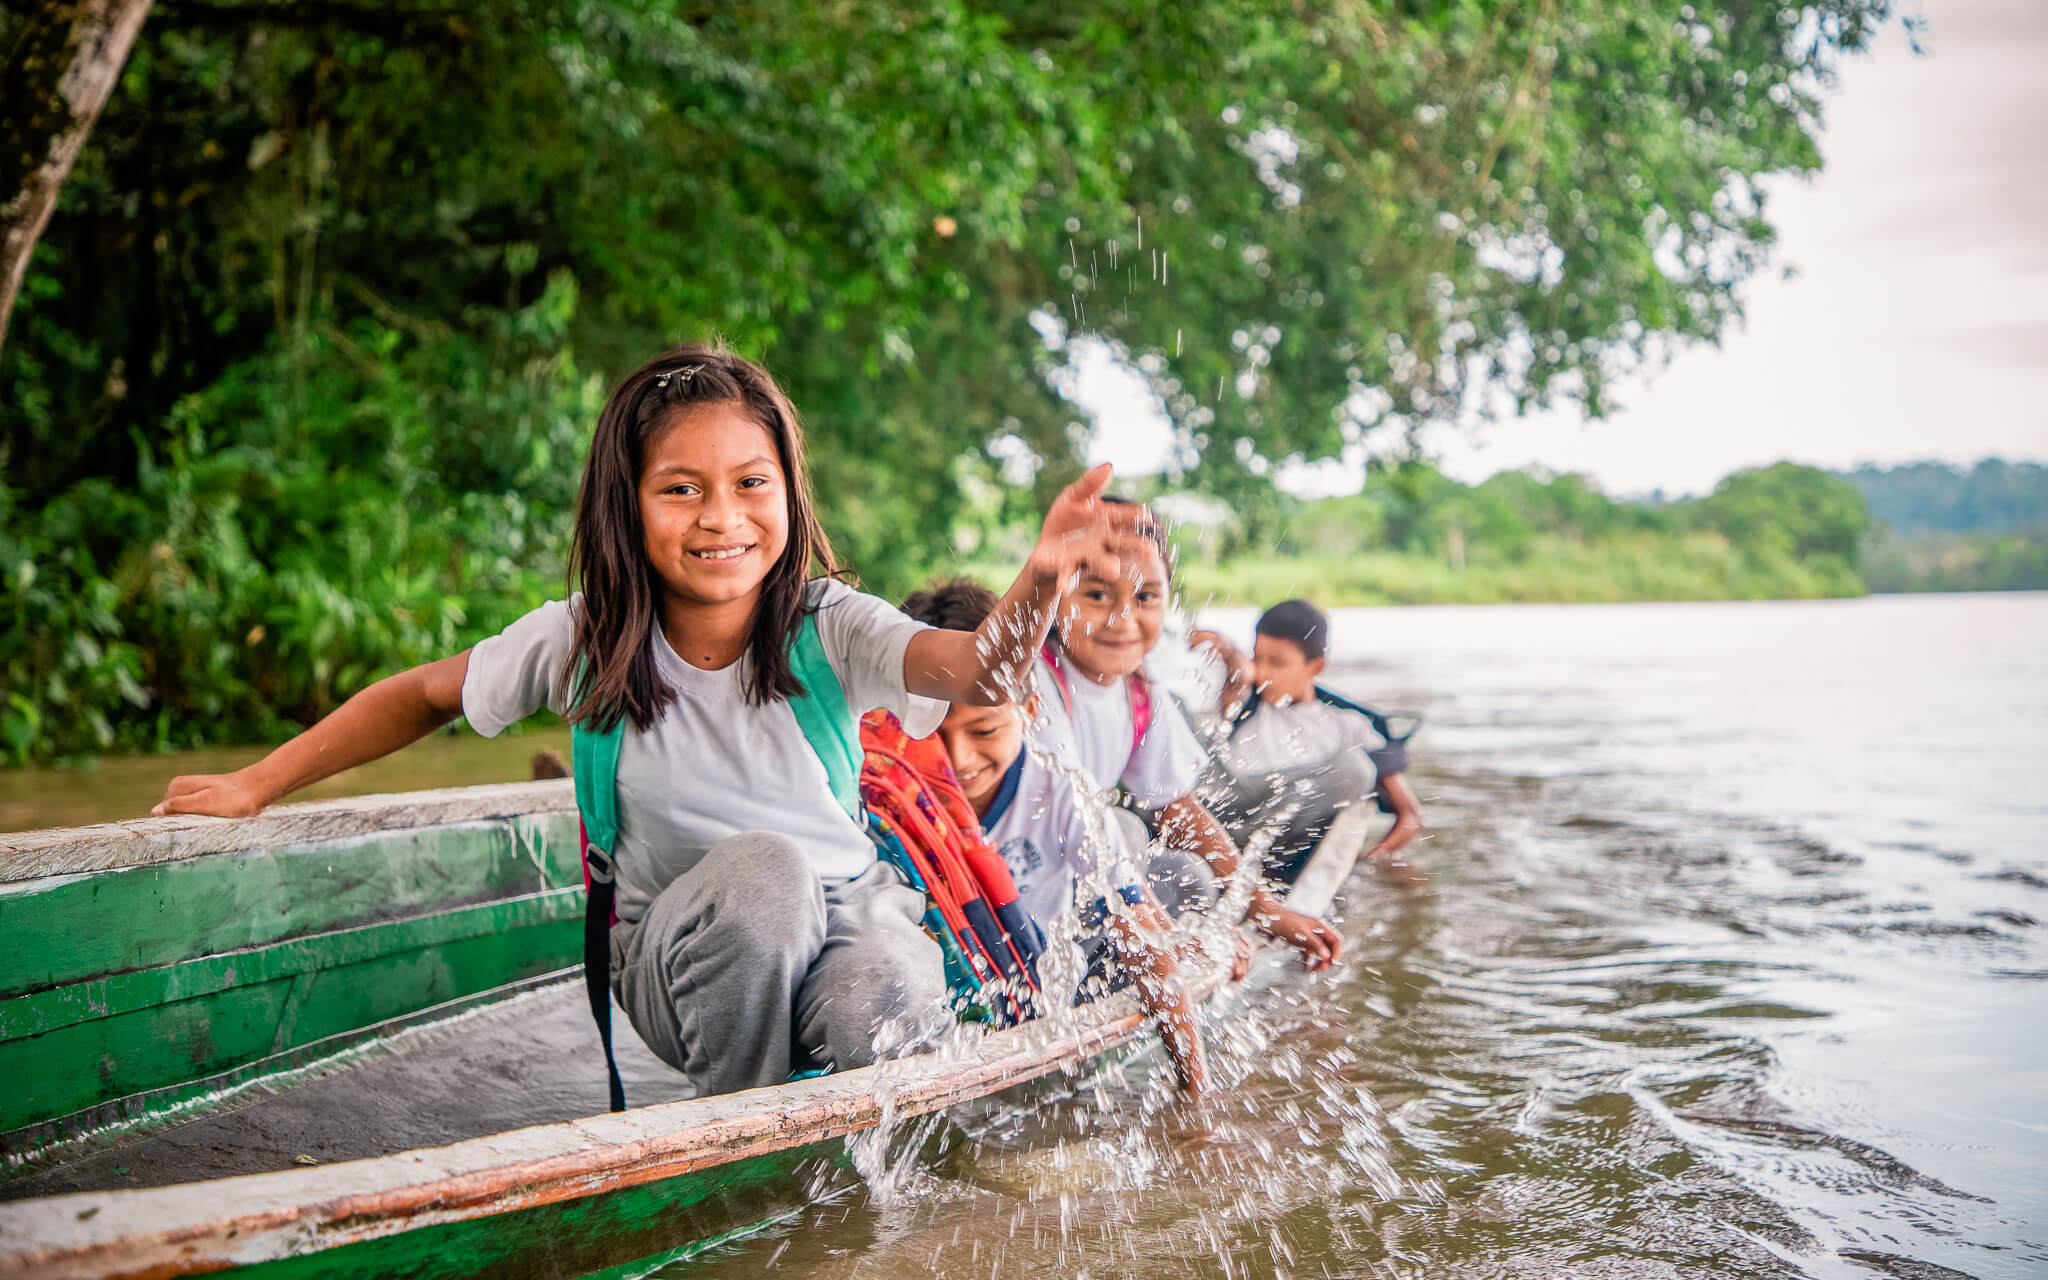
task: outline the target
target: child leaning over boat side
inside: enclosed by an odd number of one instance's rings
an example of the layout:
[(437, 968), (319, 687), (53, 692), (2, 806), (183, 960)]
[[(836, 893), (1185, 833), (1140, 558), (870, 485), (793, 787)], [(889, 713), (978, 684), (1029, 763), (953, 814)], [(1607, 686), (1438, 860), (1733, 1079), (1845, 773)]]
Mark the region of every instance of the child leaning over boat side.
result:
[(1267, 609), (1255, 623), (1253, 651), (1249, 658), (1214, 631), (1196, 631), (1192, 645), (1212, 651), (1224, 666), (1225, 680), (1217, 708), (1227, 728), (1212, 752), (1229, 822), (1255, 825), (1282, 797), (1301, 801), (1269, 853), (1269, 873), (1291, 885), (1339, 811), (1352, 803), (1373, 800), (1395, 821), (1364, 857), (1382, 867), (1396, 865), (1399, 852), (1424, 829), (1419, 803), (1404, 776), (1408, 764), (1405, 743), (1383, 739), (1365, 715), (1318, 700), (1318, 683), (1327, 666), (1329, 618), (1308, 601), (1295, 598)]
[[(1020, 904), (1041, 924), (1079, 910), (1085, 912), (1080, 942), (1086, 962), (1081, 1000), (1117, 984), (1110, 970), (1120, 970), (1137, 988), (1142, 1008), (1157, 1021), (1184, 1090), (1199, 1094), (1207, 1081), (1199, 1026), (1183, 986), (1176, 954), (1156, 936), (1171, 926), (1146, 888), (1115, 821), (1105, 821), (1102, 850), (1092, 841), (1069, 780), (1050, 772), (1024, 748), (1027, 709), (1008, 701), (996, 706), (954, 705), (937, 730), (963, 792), (982, 825), (984, 837), (1001, 853), (1017, 884)], [(911, 594), (903, 611), (921, 623), (944, 629), (972, 632), (984, 624), (999, 602), (988, 588), (963, 578)], [(1076, 891), (1101, 869), (1101, 879), (1129, 905), (1129, 912), (1113, 912), (1101, 897), (1078, 903)]]
[(1109, 468), (1093, 470), (1055, 498), (1023, 572), (978, 634), (933, 630), (837, 580), (832, 551), (814, 512), (798, 415), (765, 369), (716, 345), (690, 344), (659, 354), (617, 385), (598, 420), (580, 490), (571, 558), (582, 592), (542, 606), (468, 651), (384, 678), (260, 761), (232, 774), (174, 778), (156, 812), (248, 816), (309, 783), (397, 750), (463, 714), (487, 737), (544, 706), (597, 731), (624, 724), (617, 768), (616, 916), (610, 936), (613, 992), (648, 1046), (708, 1094), (783, 1082), (798, 1052), (845, 1069), (874, 1060), (878, 1027), (935, 1027), (947, 998), (939, 948), (921, 927), (923, 905), (840, 804), (789, 699), (802, 695), (792, 648), (810, 626), (854, 714), (886, 707), (914, 733), (930, 733), (951, 701), (991, 706), (1024, 682), (1065, 580), (1086, 555), (1101, 559), (1127, 516), (1098, 502)]
[[(1183, 716), (1155, 711), (1140, 726), (1138, 680), (1162, 629), (1170, 585), (1169, 552), (1163, 529), (1142, 506), (1108, 500), (1138, 514), (1129, 531), (1118, 536), (1115, 566), (1086, 564), (1059, 604), (1059, 620), (1039, 659), (1038, 686), (1050, 703), (1044, 731), (1072, 745), (1078, 765), (1102, 788), (1123, 787), (1137, 806), (1155, 814), (1168, 846), (1196, 851), (1219, 879), (1235, 875), (1240, 857), (1234, 841), (1194, 794), (1206, 757)], [(1342, 941), (1337, 931), (1321, 920), (1287, 908), (1262, 884), (1254, 885), (1247, 917), (1261, 933), (1299, 949), (1306, 968), (1323, 969), (1341, 957)]]

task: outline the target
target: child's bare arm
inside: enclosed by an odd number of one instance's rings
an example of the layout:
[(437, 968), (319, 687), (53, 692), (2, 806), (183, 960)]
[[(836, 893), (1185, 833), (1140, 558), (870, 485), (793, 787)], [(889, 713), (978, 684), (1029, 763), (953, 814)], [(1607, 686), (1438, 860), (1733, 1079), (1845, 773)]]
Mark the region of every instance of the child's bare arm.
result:
[(1024, 700), (1031, 664), (1050, 631), (1062, 590), (1084, 562), (1110, 575), (1116, 571), (1115, 537), (1135, 526), (1142, 508), (1099, 501), (1112, 473), (1109, 465), (1092, 469), (1061, 492), (1047, 512), (1039, 540), (1014, 584), (975, 632), (929, 630), (914, 636), (904, 655), (904, 684), (911, 693), (968, 705), (989, 706)]
[(1140, 924), (1120, 916), (1111, 918), (1112, 938), (1119, 960), (1133, 977), (1141, 1008), (1155, 1020), (1184, 1092), (1196, 1097), (1207, 1089), (1205, 1055), (1196, 1014), (1181, 978), (1179, 964), (1173, 952), (1149, 936), (1147, 926), (1158, 927), (1149, 917)]
[(1366, 855), (1369, 860), (1379, 862), (1390, 860), (1424, 829), (1419, 803), (1402, 773), (1379, 778), (1379, 788), (1393, 804), (1396, 820), (1393, 826)]
[(1252, 692), (1253, 679), (1250, 659), (1219, 633), (1208, 630), (1196, 630), (1190, 638), (1191, 648), (1208, 648), (1222, 664), (1224, 672), (1224, 683), (1219, 695), (1218, 714), (1229, 715), (1239, 707), (1248, 693)]
[[(1293, 946), (1302, 953), (1303, 963), (1312, 970), (1324, 969), (1341, 958), (1342, 940), (1338, 932), (1321, 920), (1287, 908), (1262, 884), (1254, 885), (1246, 918), (1263, 934)], [(1160, 827), (1169, 844), (1197, 852), (1220, 879), (1235, 875), (1239, 865), (1239, 854), (1234, 842), (1210, 812), (1191, 794), (1172, 802), (1161, 811)]]
[(390, 676), (357, 693), (326, 718), (249, 766), (228, 774), (175, 777), (152, 815), (199, 814), (229, 817), (250, 816), (301, 787), (404, 747), (456, 718), (461, 712), (461, 692), (469, 657), (469, 651)]

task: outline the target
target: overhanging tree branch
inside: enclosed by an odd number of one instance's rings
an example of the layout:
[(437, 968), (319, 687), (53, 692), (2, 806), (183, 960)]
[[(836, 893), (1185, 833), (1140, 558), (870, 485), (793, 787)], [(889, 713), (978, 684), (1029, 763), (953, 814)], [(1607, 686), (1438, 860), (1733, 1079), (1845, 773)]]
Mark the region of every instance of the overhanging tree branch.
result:
[(8, 322), (32, 252), (54, 209), (61, 188), (122, 69), (152, 0), (86, 0), (32, 5), (0, 70), (0, 321), (0, 345), (4, 345)]

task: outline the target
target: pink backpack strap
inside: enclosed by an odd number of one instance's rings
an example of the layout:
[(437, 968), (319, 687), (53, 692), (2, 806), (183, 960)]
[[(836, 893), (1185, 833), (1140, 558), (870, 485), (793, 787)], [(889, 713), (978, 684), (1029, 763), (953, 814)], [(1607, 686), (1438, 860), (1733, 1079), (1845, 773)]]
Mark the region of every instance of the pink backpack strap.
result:
[(1067, 677), (1052, 642), (1049, 640), (1041, 647), (1040, 656), (1051, 669), (1054, 681), (1064, 708), (1071, 719), (1073, 712), (1073, 702)]
[(1148, 680), (1142, 671), (1132, 672), (1126, 681), (1131, 707), (1133, 727), (1132, 750), (1135, 754), (1149, 727), (1152, 718), (1153, 702)]

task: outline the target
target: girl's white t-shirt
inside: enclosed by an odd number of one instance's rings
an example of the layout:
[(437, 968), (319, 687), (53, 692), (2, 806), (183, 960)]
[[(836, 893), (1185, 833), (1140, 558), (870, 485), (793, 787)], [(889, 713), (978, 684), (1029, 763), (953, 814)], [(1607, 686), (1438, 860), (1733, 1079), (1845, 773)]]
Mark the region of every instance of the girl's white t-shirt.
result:
[(1205, 760), (1204, 752), (1184, 717), (1176, 713), (1167, 694), (1154, 682), (1151, 687), (1152, 705), (1147, 733), (1133, 747), (1133, 720), (1127, 676), (1102, 686), (1068, 667), (1065, 680), (1073, 705), (1070, 717), (1053, 671), (1042, 654), (1036, 664), (1037, 689), (1044, 712), (1043, 742), (1053, 750), (1068, 742), (1082, 767), (1105, 791), (1121, 784), (1141, 808), (1154, 811), (1193, 792)]
[(1002, 855), (1017, 884), (1020, 904), (1043, 925), (1075, 907), (1075, 883), (1103, 861), (1111, 890), (1138, 884), (1140, 879), (1119, 823), (1104, 814), (1106, 846), (1092, 842), (1075, 796), (1073, 782), (1049, 769), (1027, 751), (1020, 758), (1017, 788), (1008, 806), (983, 830), (986, 838)]
[[(719, 670), (702, 670), (682, 661), (657, 627), (651, 639), (657, 670), (678, 695), (655, 724), (644, 732), (626, 728), (618, 768), (617, 914), (622, 921), (637, 921), (663, 889), (722, 839), (748, 830), (788, 835), (807, 851), (822, 880), (835, 883), (861, 874), (875, 862), (875, 846), (833, 798), (827, 775), (786, 700), (750, 707), (744, 695), (745, 658)], [(830, 580), (818, 592), (817, 626), (822, 646), (855, 715), (879, 707), (895, 713), (913, 737), (935, 732), (947, 704), (910, 694), (904, 684), (904, 652), (913, 635), (927, 628), (878, 598)], [(474, 730), (489, 737), (544, 706), (565, 715), (569, 704), (566, 666), (580, 596), (543, 605), (472, 649), (462, 692), (464, 713)]]

